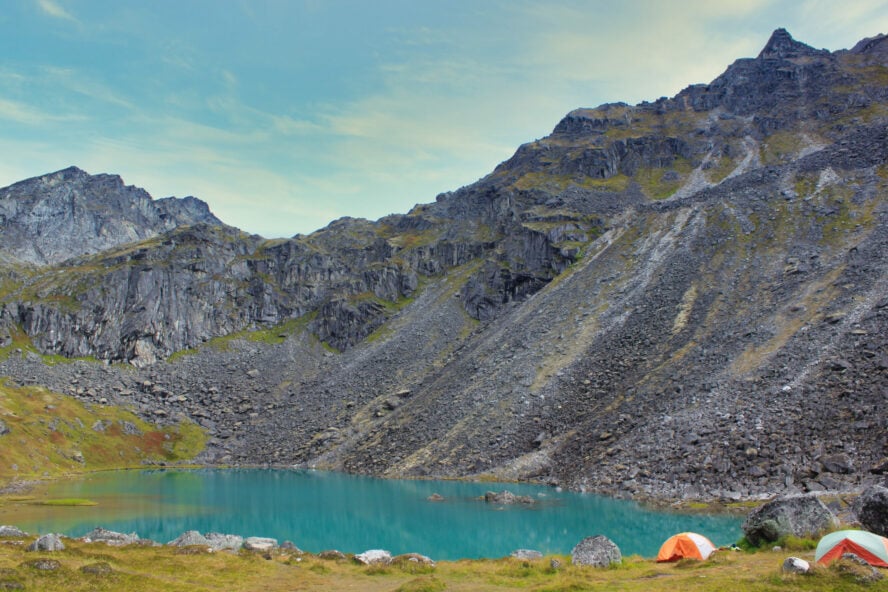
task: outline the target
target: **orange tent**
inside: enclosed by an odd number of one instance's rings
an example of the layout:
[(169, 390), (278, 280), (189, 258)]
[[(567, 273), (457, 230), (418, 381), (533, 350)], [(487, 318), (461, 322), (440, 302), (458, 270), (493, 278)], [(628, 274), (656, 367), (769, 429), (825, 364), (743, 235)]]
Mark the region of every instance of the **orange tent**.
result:
[(706, 537), (693, 532), (685, 532), (673, 536), (666, 540), (661, 547), (657, 556), (657, 562), (667, 562), (676, 561), (685, 558), (689, 558), (703, 560), (707, 559), (716, 549), (713, 543)]

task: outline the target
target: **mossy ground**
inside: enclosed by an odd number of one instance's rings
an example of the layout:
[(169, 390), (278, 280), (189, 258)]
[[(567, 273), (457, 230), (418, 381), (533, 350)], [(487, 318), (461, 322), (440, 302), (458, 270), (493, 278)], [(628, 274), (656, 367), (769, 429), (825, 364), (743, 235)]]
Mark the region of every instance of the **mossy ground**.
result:
[(160, 426), (143, 421), (130, 411), (110, 405), (87, 405), (72, 397), (61, 395), (39, 387), (15, 387), (0, 381), (0, 417), (10, 432), (0, 436), (0, 486), (16, 481), (29, 480), (95, 471), (142, 466), (144, 462), (173, 462), (190, 460), (204, 448), (206, 435), (200, 427), (186, 420), (177, 424)]
[[(20, 541), (5, 539), (0, 548), (0, 585), (19, 583), (24, 590), (67, 591), (249, 591), (259, 589), (269, 592), (301, 590), (422, 591), (448, 590), (470, 592), (509, 590), (550, 591), (615, 590), (651, 592), (681, 590), (740, 590), (763, 591), (796, 590), (822, 591), (831, 590), (888, 590), (887, 581), (867, 585), (859, 584), (833, 569), (817, 566), (812, 576), (782, 575), (780, 566), (791, 553), (813, 562), (813, 552), (719, 552), (708, 561), (661, 564), (637, 557), (625, 558), (622, 565), (606, 569), (570, 565), (569, 557), (548, 557), (533, 561), (510, 559), (442, 562), (433, 567), (406, 562), (385, 567), (360, 565), (350, 560), (323, 560), (311, 555), (298, 556), (284, 553), (263, 556), (251, 553), (205, 552), (198, 548), (132, 546), (123, 548), (65, 540), (66, 550), (53, 553), (29, 553), (23, 549), (30, 539)], [(45, 572), (28, 565), (34, 559), (58, 560), (60, 569)], [(556, 569), (550, 564), (554, 558), (562, 565)], [(81, 569), (93, 565), (92, 573)]]

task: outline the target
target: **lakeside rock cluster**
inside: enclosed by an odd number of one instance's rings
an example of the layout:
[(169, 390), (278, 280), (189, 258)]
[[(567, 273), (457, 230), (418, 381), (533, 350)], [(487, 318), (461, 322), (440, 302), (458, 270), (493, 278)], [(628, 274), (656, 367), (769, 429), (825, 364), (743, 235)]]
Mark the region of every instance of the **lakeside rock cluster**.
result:
[[(207, 429), (210, 444), (198, 463), (234, 465), (308, 466), (392, 477), (479, 477), (531, 481), (624, 497), (668, 499), (760, 499), (778, 493), (857, 491), (886, 481), (888, 416), (883, 411), (888, 385), (888, 157), (888, 39), (880, 35), (837, 53), (814, 49), (777, 30), (757, 57), (738, 60), (710, 84), (693, 85), (673, 97), (632, 106), (621, 103), (571, 111), (547, 137), (524, 145), (488, 176), (410, 211), (373, 222), (344, 218), (309, 236), (269, 241), (221, 224), (199, 200), (156, 200), (114, 176), (67, 169), (0, 189), (0, 273), (5, 284), (0, 299), (0, 373), (14, 384), (43, 386), (93, 405), (133, 406), (142, 417), (161, 424), (190, 419)], [(59, 231), (40, 234), (49, 222), (40, 212), (61, 212)], [(14, 441), (16, 424), (0, 418), (0, 438)], [(62, 364), (47, 356), (92, 358)]]

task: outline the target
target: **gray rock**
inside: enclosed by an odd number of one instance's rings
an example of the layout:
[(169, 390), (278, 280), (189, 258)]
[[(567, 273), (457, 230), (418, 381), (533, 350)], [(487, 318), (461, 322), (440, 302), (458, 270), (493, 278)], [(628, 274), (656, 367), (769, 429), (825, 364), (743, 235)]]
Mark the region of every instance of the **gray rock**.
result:
[(808, 574), (811, 569), (809, 562), (800, 558), (794, 557), (789, 557), (783, 562), (782, 569), (783, 573), (792, 574)]
[(274, 550), (278, 545), (277, 539), (260, 537), (249, 537), (244, 539), (243, 546), (244, 550), (259, 552), (268, 552)]
[(318, 556), (320, 559), (329, 560), (342, 560), (346, 559), (346, 555), (338, 550), (326, 550), (319, 553)]
[(103, 542), (109, 545), (116, 546), (128, 545), (137, 543), (140, 539), (136, 533), (125, 534), (108, 530), (101, 527), (97, 527), (82, 537), (85, 542)]
[(864, 490), (861, 494), (853, 503), (852, 508), (857, 519), (864, 528), (883, 537), (888, 537), (888, 488), (880, 485), (874, 485)]
[(114, 572), (109, 563), (102, 561), (104, 562), (99, 562), (82, 566), (79, 570), (83, 573), (100, 576), (108, 575)]
[(295, 554), (301, 555), (305, 553), (291, 541), (287, 540), (280, 544), (280, 550), (288, 551)]
[(61, 564), (59, 561), (52, 559), (35, 559), (22, 564), (23, 567), (34, 569), (41, 571), (55, 571), (61, 568)]
[(745, 537), (752, 545), (758, 546), (767, 542), (774, 542), (787, 534), (801, 537), (814, 536), (837, 525), (837, 520), (833, 513), (814, 495), (792, 495), (775, 499), (752, 511), (742, 525)]
[(428, 557), (417, 553), (408, 553), (392, 557), (392, 563), (396, 565), (403, 564), (402, 563), (423, 565), (433, 567), (436, 565), (435, 561)]
[(167, 545), (176, 547), (201, 546), (211, 547), (210, 541), (199, 532), (195, 530), (191, 530), (184, 533), (175, 539), (167, 543)]
[(6, 525), (0, 525), (0, 538), (20, 538), (28, 536), (25, 532), (18, 528), (14, 526)]
[(3, 436), (10, 433), (10, 429), (2, 419), (0, 419), (0, 436)]
[(500, 492), (489, 491), (484, 494), (484, 502), (490, 503), (507, 505), (518, 504), (523, 504), (530, 505), (536, 503), (535, 499), (529, 496), (523, 496), (517, 495), (507, 490), (504, 490)]
[(206, 534), (205, 537), (208, 542), (210, 547), (215, 551), (224, 550), (238, 551), (244, 544), (244, 538), (238, 535), (224, 534), (212, 532)]
[(572, 564), (581, 565), (587, 565), (597, 567), (607, 567), (612, 564), (621, 563), (622, 557), (619, 547), (608, 538), (602, 535), (592, 537), (588, 537), (579, 542), (573, 549), (571, 553)]
[(528, 549), (518, 549), (510, 553), (510, 557), (525, 560), (530, 560), (539, 559), (543, 557), (543, 555), (540, 551)]
[(840, 559), (830, 564), (830, 568), (845, 576), (850, 578), (861, 584), (870, 584), (882, 580), (883, 576), (878, 569), (872, 566), (858, 555), (851, 553), (844, 553)]
[(842, 453), (840, 454), (831, 455), (820, 458), (820, 461), (825, 471), (840, 474), (848, 474), (853, 472), (854, 468), (852, 460), (847, 454)]
[(392, 563), (392, 556), (390, 552), (385, 550), (376, 549), (372, 550), (368, 550), (362, 553), (355, 555), (354, 559), (359, 563), (366, 565), (386, 565)]
[(39, 537), (30, 545), (27, 547), (27, 551), (46, 551), (51, 552), (64, 550), (65, 546), (62, 541), (60, 535), (51, 533)]

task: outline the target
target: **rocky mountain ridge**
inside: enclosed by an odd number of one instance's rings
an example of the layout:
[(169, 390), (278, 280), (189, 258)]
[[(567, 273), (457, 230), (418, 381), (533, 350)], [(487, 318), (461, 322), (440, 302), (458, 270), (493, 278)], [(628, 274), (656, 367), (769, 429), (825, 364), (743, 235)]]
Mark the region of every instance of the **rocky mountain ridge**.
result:
[[(849, 51), (814, 50), (777, 29), (758, 57), (738, 60), (711, 84), (690, 86), (673, 98), (637, 105), (613, 104), (570, 112), (547, 137), (524, 145), (483, 180), (377, 222), (344, 218), (311, 235), (270, 242), (209, 220), (184, 221), (164, 233), (40, 267), (6, 264), (1, 315), (9, 354), (0, 373), (99, 402), (131, 403), (152, 418), (192, 417), (211, 431), (207, 461), (315, 466), (388, 476), (484, 476), (529, 480), (627, 496), (744, 498), (780, 491), (854, 488), (882, 477), (888, 453), (883, 405), (888, 395), (888, 201), (888, 42), (885, 35), (862, 41)], [(48, 365), (46, 354), (95, 357), (97, 361)]]

